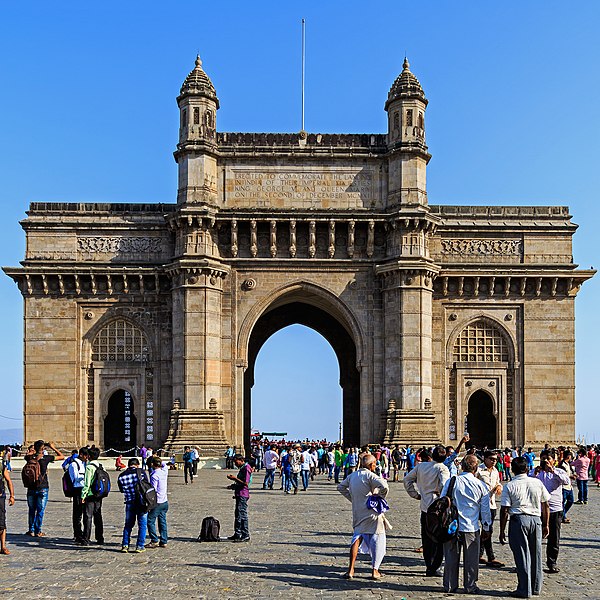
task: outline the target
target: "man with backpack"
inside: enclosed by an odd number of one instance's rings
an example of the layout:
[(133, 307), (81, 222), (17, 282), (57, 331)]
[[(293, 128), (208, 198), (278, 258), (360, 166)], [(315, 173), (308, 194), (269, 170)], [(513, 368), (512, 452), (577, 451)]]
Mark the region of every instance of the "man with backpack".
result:
[[(488, 539), (491, 535), (490, 531), (492, 522), (488, 488), (482, 481), (476, 478), (479, 462), (478, 457), (473, 454), (466, 456), (462, 462), (463, 472), (449, 479), (442, 490), (441, 497), (448, 495), (458, 513), (458, 526), (456, 534), (444, 544), (444, 566), (443, 585), (445, 593), (454, 593), (458, 590), (459, 568), (461, 550), (463, 551), (464, 589), (466, 594), (478, 594), (480, 590), (477, 586), (479, 566), (480, 544), (480, 527), (482, 530), (481, 539)], [(448, 492), (453, 481), (452, 492)]]
[(86, 466), (83, 485), (81, 493), (84, 514), (83, 517), (83, 534), (81, 540), (77, 543), (82, 546), (86, 546), (90, 545), (92, 521), (94, 525), (96, 541), (100, 545), (104, 544), (104, 540), (102, 510), (102, 499), (107, 496), (110, 488), (110, 483), (108, 486), (104, 483), (108, 475), (98, 460), (101, 451), (95, 447), (89, 448), (89, 460)]
[(8, 487), (9, 497), (9, 506), (13, 506), (15, 502), (14, 489), (10, 476), (10, 472), (4, 459), (0, 460), (0, 554), (5, 555), (9, 555), (10, 553), (6, 546), (6, 533), (7, 529), (6, 522), (6, 490)]
[(84, 447), (80, 449), (78, 454), (72, 454), (65, 474), (63, 478), (66, 483), (63, 484), (63, 491), (67, 497), (72, 497), (72, 517), (74, 541), (80, 544), (84, 539), (82, 523), (83, 519), (84, 506), (82, 494), (86, 468), (86, 463), (88, 459), (88, 449)]
[(55, 460), (64, 460), (65, 456), (50, 442), (46, 445), (55, 452), (55, 456), (50, 454), (44, 455), (46, 444), (43, 440), (37, 440), (33, 446), (33, 453), (27, 455), (25, 464), (21, 474), (23, 483), (27, 490), (28, 516), (28, 530), (25, 534), (34, 537), (45, 537), (42, 527), (44, 514), (48, 499), (49, 487), (47, 471), (49, 464)]
[(128, 460), (128, 468), (118, 476), (118, 485), (121, 492), (124, 496), (125, 506), (125, 522), (123, 531), (122, 546), (121, 551), (125, 553), (129, 552), (129, 546), (132, 531), (137, 519), (138, 527), (138, 531), (137, 542), (135, 552), (140, 553), (145, 551), (145, 542), (147, 530), (148, 509), (140, 504), (139, 494), (140, 481), (144, 480), (146, 484), (152, 487), (147, 477), (147, 473), (140, 468), (140, 461), (134, 457)]
[(441, 576), (440, 568), (443, 558), (443, 545), (432, 540), (427, 533), (426, 525), (427, 509), (440, 495), (441, 490), (450, 476), (448, 468), (443, 464), (446, 457), (446, 452), (444, 446), (437, 446), (431, 455), (428, 449), (421, 450), (421, 461), (405, 475), (403, 482), (408, 493), (411, 497), (420, 501), (421, 515), (421, 532), (423, 555), (426, 566), (426, 577)]

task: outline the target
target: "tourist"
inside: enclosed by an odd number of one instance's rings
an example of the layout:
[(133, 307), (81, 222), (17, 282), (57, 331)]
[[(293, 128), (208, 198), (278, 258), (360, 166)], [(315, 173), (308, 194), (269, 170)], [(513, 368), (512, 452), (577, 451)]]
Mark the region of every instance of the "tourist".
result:
[(344, 458), (342, 450), (340, 444), (336, 444), (334, 452), (335, 457), (334, 480), (337, 485), (339, 483), (340, 475), (341, 471), (343, 467)]
[[(450, 478), (445, 484), (440, 495), (444, 496), (448, 494), (450, 483), (454, 482), (451, 497), (458, 512), (458, 534), (452, 539), (444, 544), (444, 561), (443, 586), (445, 593), (454, 593), (458, 590), (459, 578), (459, 566), (461, 551), (463, 551), (463, 582), (465, 593), (470, 594), (478, 594), (480, 590), (477, 585), (479, 569), (480, 545), (480, 537), (485, 540), (490, 537), (492, 520), (490, 511), (489, 490), (486, 484), (475, 477), (479, 463), (478, 458), (474, 455), (466, 455), (462, 462), (463, 471), (460, 475)], [(480, 535), (480, 527), (483, 531)]]
[[(156, 491), (157, 499), (157, 503), (155, 507), (149, 510), (147, 518), (147, 531), (151, 541), (145, 546), (148, 548), (167, 547), (168, 541), (167, 514), (169, 507), (167, 493), (168, 467), (164, 464), (159, 456), (153, 456), (150, 460), (150, 481)], [(156, 528), (156, 523), (158, 519), (158, 534)]]
[(387, 482), (374, 474), (376, 459), (371, 455), (364, 455), (361, 460), (360, 469), (352, 473), (337, 487), (338, 491), (352, 503), (353, 525), (353, 536), (351, 541), (349, 567), (344, 576), (349, 579), (354, 578), (355, 564), (358, 552), (367, 553), (371, 556), (372, 579), (381, 579), (379, 569), (386, 552), (386, 529), (390, 527), (383, 513), (367, 507), (366, 499), (374, 497), (384, 498), (389, 490)]
[(444, 464), (448, 469), (451, 477), (457, 475), (458, 473), (457, 463), (462, 446), (469, 440), (469, 435), (465, 434), (461, 439), (455, 450), (453, 446), (446, 446), (446, 458)]
[(292, 458), (291, 449), (283, 449), (281, 453), (279, 464), (281, 469), (282, 484), (282, 488), (285, 494), (289, 494), (292, 486), (294, 486), (294, 493), (297, 493), (298, 480), (292, 477)]
[(443, 464), (446, 458), (446, 452), (444, 446), (436, 446), (432, 454), (426, 449), (421, 451), (421, 462), (404, 477), (404, 486), (411, 497), (420, 501), (421, 517), (421, 537), (427, 577), (441, 576), (440, 568), (443, 558), (443, 545), (432, 540), (426, 532), (426, 519), (427, 509), (440, 495), (441, 490), (450, 476), (448, 468)]
[(588, 503), (588, 484), (590, 460), (587, 456), (586, 450), (584, 448), (580, 448), (577, 453), (578, 457), (573, 463), (576, 475), (576, 480), (578, 491), (578, 500), (574, 503), (579, 505)]
[(512, 454), (510, 450), (506, 449), (503, 456), (504, 473), (506, 482), (512, 480), (511, 472)]
[(264, 459), (266, 474), (263, 483), (263, 489), (267, 489), (272, 490), (274, 483), (275, 471), (277, 468), (279, 457), (278, 453), (275, 450), (275, 445), (270, 445), (268, 449), (264, 455)]
[(556, 463), (556, 453), (554, 449), (544, 450), (540, 453), (540, 465), (535, 468), (532, 475), (538, 478), (543, 484), (550, 496), (548, 501), (548, 505), (550, 513), (549, 518), (549, 533), (546, 548), (548, 573), (558, 573), (557, 561), (559, 552), (561, 526), (563, 519), (564, 512), (563, 503), (563, 486), (569, 484), (570, 480), (568, 473), (562, 469), (555, 467)]
[(301, 470), (302, 462), (301, 446), (298, 442), (289, 452), (289, 460), (291, 467), (291, 483), (294, 488), (294, 494), (297, 494), (299, 486), (299, 478)]
[(115, 468), (117, 472), (118, 472), (122, 470), (127, 466), (123, 463), (122, 458), (122, 454), (118, 455), (118, 456), (115, 461)]
[[(496, 560), (492, 542), (493, 526), (497, 513), (496, 496), (501, 494), (502, 490), (502, 486), (500, 483), (500, 475), (495, 465), (498, 463), (498, 457), (496, 452), (488, 450), (484, 453), (483, 462), (479, 467), (477, 472), (477, 476), (486, 486), (488, 490), (491, 520), (489, 530), (490, 536), (481, 536), (481, 542), (479, 556), (479, 563), (487, 565), (491, 567), (498, 568), (505, 567), (504, 563)], [(484, 550), (487, 556), (487, 560), (483, 558)]]
[(326, 454), (327, 465), (328, 471), (327, 473), (328, 477), (328, 481), (332, 480), (334, 476), (335, 466), (335, 454), (333, 449), (334, 448), (330, 446)]
[(80, 546), (88, 546), (91, 541), (92, 521), (94, 526), (96, 542), (101, 545), (104, 544), (104, 536), (102, 510), (102, 498), (95, 495), (92, 489), (97, 470), (101, 466), (99, 461), (100, 451), (97, 447), (89, 448), (88, 455), (88, 461), (86, 464), (83, 485), (81, 491), (81, 495), (83, 507), (83, 533), (78, 543)]
[(523, 457), (516, 457), (512, 462), (513, 479), (504, 486), (501, 499), (501, 508), (499, 542), (504, 545), (506, 538), (506, 525), (510, 517), (508, 536), (509, 544), (514, 557), (517, 574), (517, 589), (510, 595), (513, 597), (528, 598), (532, 595), (540, 595), (543, 581), (542, 562), (542, 538), (548, 538), (549, 507), (548, 502), (550, 495), (539, 479), (527, 476), (527, 460)]
[(312, 464), (312, 457), (308, 448), (305, 446), (301, 454), (301, 477), (302, 481), (303, 491), (306, 491), (308, 487)]
[(142, 444), (140, 449), (140, 453), (142, 468), (145, 468), (146, 464), (147, 455), (148, 451), (145, 445), (146, 444)]
[(149, 482), (147, 474), (140, 467), (140, 461), (135, 457), (128, 460), (128, 468), (119, 475), (118, 480), (118, 486), (120, 491), (124, 494), (125, 510), (125, 520), (123, 532), (121, 552), (128, 553), (131, 535), (137, 519), (138, 527), (138, 532), (135, 552), (140, 553), (145, 551), (145, 542), (147, 530), (147, 525), (148, 513), (143, 510), (139, 505), (136, 496), (138, 481), (142, 478)]
[(242, 455), (236, 454), (234, 457), (234, 464), (239, 470), (237, 476), (228, 473), (227, 478), (234, 483), (230, 486), (234, 491), (235, 505), (234, 528), (234, 534), (229, 539), (235, 542), (246, 542), (250, 541), (248, 514), (249, 487), (251, 478), (252, 470), (251, 466), (247, 463)]
[(528, 468), (530, 471), (534, 469), (534, 463), (536, 456), (531, 447), (528, 447), (528, 448), (527, 452), (523, 453), (523, 457), (526, 458), (527, 462)]
[(226, 460), (225, 468), (228, 469), (232, 469), (233, 467), (233, 457), (235, 453), (234, 449), (230, 446), (228, 446), (226, 451), (224, 455)]
[(391, 463), (393, 475), (392, 477), (392, 481), (397, 482), (399, 481), (399, 473), (401, 468), (402, 462), (402, 454), (400, 448), (398, 444), (396, 444), (391, 454)]
[(10, 472), (7, 466), (7, 462), (3, 458), (0, 462), (0, 554), (5, 555), (11, 554), (7, 547), (6, 542), (7, 525), (6, 520), (6, 491), (8, 488), (9, 497), (8, 502), (9, 506), (13, 506), (15, 502), (14, 488), (10, 476)]
[(566, 472), (569, 476), (569, 483), (562, 486), (563, 511), (562, 522), (564, 524), (568, 524), (571, 522), (567, 515), (574, 502), (573, 483), (575, 479), (575, 472), (571, 464), (573, 456), (572, 452), (567, 449), (563, 451), (558, 467)]
[(200, 450), (198, 446), (194, 446), (191, 451), (193, 456), (193, 466), (192, 464), (193, 472), (193, 476), (197, 478), (198, 466), (200, 458)]
[(67, 471), (72, 461), (78, 457), (78, 450), (74, 449), (75, 450), (72, 450), (70, 455), (62, 462), (61, 466), (63, 470), (63, 471)]
[(600, 450), (596, 455), (594, 466), (595, 470), (595, 477), (594, 479), (597, 485), (597, 487), (600, 487)]
[[(26, 535), (44, 538), (46, 534), (42, 531), (43, 520), (46, 506), (48, 501), (49, 487), (47, 471), (49, 464), (56, 460), (64, 460), (65, 456), (49, 441), (47, 445), (56, 455), (44, 454), (46, 443), (42, 440), (38, 440), (33, 445), (33, 453), (26, 455), (26, 463), (22, 471), (23, 482), (27, 490), (28, 516), (28, 529)], [(40, 474), (37, 478), (34, 473)]]
[(194, 455), (191, 450), (190, 446), (185, 446), (183, 455), (184, 469), (184, 480), (186, 486), (188, 483), (188, 477), (189, 479), (189, 483), (193, 485), (194, 475), (193, 469), (194, 463)]
[(72, 482), (73, 490), (74, 494), (72, 498), (72, 520), (74, 541), (79, 544), (84, 538), (83, 531), (83, 525), (84, 505), (82, 495), (82, 489), (84, 485), (84, 479), (86, 467), (86, 463), (88, 459), (88, 448), (83, 446), (70, 462), (67, 470)]

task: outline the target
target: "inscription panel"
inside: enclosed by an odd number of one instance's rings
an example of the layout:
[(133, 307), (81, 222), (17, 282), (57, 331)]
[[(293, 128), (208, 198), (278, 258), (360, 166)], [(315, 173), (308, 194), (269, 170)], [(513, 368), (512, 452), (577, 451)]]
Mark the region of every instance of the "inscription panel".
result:
[(264, 208), (341, 209), (374, 208), (380, 205), (377, 191), (379, 187), (375, 171), (370, 168), (338, 168), (332, 169), (322, 168), (310, 170), (305, 167), (287, 167), (257, 171), (253, 168), (245, 167), (230, 167), (225, 169), (225, 187), (223, 192), (224, 206), (243, 208)]

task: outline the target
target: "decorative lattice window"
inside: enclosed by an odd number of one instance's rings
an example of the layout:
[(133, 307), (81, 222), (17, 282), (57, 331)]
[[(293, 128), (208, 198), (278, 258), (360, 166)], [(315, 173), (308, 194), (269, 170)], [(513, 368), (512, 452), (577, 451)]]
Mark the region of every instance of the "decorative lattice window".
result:
[(509, 358), (508, 344), (504, 335), (499, 328), (490, 323), (483, 320), (479, 320), (465, 327), (458, 337), (454, 345), (453, 352), (453, 361), (458, 362), (508, 362)]
[(113, 321), (105, 326), (97, 335), (92, 344), (92, 361), (147, 363), (150, 359), (150, 350), (146, 337), (141, 329), (123, 319)]

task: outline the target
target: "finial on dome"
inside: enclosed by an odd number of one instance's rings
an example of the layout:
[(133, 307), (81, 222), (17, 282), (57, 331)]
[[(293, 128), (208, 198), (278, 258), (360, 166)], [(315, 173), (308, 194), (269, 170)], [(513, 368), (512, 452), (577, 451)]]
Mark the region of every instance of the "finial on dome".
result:
[(409, 62), (406, 56), (404, 58), (403, 66), (403, 70), (409, 70), (410, 66)]
[(198, 53), (195, 62), (196, 67), (202, 68), (202, 62)]

